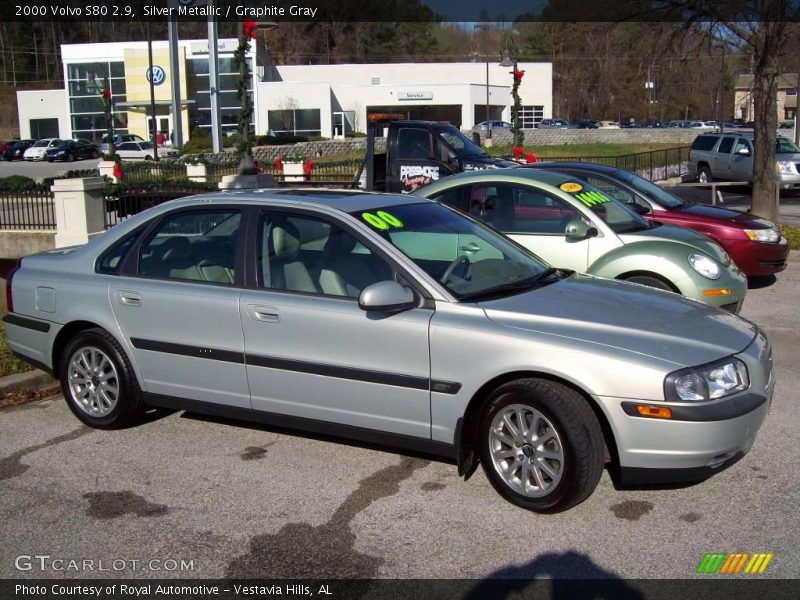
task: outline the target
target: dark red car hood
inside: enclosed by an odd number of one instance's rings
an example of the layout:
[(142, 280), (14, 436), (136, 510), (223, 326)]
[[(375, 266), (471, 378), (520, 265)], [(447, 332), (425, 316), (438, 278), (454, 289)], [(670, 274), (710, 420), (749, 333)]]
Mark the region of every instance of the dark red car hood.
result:
[(668, 211), (660, 211), (654, 216), (656, 220), (667, 214), (679, 219), (689, 220), (700, 223), (719, 224), (720, 220), (726, 221), (729, 225), (741, 228), (756, 229), (769, 228), (773, 226), (771, 222), (756, 215), (737, 210), (715, 206), (701, 205), (685, 205), (679, 209)]

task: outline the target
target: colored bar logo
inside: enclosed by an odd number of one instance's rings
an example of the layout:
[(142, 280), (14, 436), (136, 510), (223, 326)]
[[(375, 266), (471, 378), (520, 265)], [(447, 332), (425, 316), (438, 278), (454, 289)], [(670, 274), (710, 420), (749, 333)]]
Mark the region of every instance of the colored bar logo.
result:
[(737, 574), (741, 573), (750, 574), (763, 574), (774, 555), (771, 553), (749, 553), (743, 552), (730, 554), (718, 552), (719, 553), (706, 553), (696, 570), (697, 573), (706, 574)]

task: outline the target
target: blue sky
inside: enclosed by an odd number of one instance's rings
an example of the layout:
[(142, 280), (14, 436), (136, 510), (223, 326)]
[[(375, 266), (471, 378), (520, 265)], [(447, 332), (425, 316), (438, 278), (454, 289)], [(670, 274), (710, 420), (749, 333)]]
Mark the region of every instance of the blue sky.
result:
[(443, 16), (445, 21), (455, 21), (476, 22), (480, 20), (481, 10), (485, 8), (493, 19), (502, 14), (508, 20), (513, 20), (516, 16), (529, 11), (535, 14), (548, 4), (548, 0), (506, 0), (491, 2), (484, 0), (422, 0), (422, 3), (428, 6), (435, 12)]

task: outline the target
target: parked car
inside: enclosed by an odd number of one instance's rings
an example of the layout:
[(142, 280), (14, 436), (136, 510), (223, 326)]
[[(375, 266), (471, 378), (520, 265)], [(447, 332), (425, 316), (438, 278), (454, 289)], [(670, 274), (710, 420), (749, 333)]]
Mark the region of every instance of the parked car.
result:
[[(131, 142), (122, 142), (115, 147), (116, 152), (122, 159), (131, 160), (141, 159), (142, 160), (153, 160), (155, 156), (155, 152), (153, 143), (148, 141), (140, 142)], [(157, 151), (159, 158), (175, 157), (180, 155), (180, 151), (174, 148), (159, 147)]]
[(562, 119), (544, 119), (538, 123), (537, 128), (542, 129), (574, 129), (575, 125), (571, 124), (569, 121)]
[(74, 160), (95, 159), (99, 158), (99, 151), (95, 145), (85, 140), (63, 140), (61, 144), (52, 147), (47, 150), (45, 157), (48, 162), (61, 161), (73, 162)]
[(490, 120), (479, 123), (473, 127), (473, 131), (480, 132), (503, 130), (511, 130), (513, 126), (509, 123), (504, 121), (498, 120)]
[(61, 144), (63, 140), (56, 138), (46, 138), (37, 141), (24, 151), (23, 158), (27, 161), (35, 161), (44, 160), (47, 150)]
[[(144, 142), (149, 141), (135, 134), (116, 134), (114, 137), (114, 142), (115, 146), (125, 142)], [(106, 154), (111, 150), (108, 142), (108, 134), (102, 138), (99, 148), (101, 153)]]
[(597, 129), (599, 126), (599, 122), (594, 120), (588, 119), (580, 120), (576, 123), (576, 128), (581, 129)]
[(688, 229), (647, 222), (636, 212), (587, 183), (569, 175), (522, 168), (458, 174), (431, 184), (414, 193), (457, 208), (494, 227), (558, 268), (638, 283), (674, 292), (738, 313), (746, 295), (747, 279), (721, 247), (709, 238)]
[(14, 142), (12, 141), (0, 141), (0, 160), (4, 159), (2, 158), (5, 152)]
[[(676, 295), (646, 287), (558, 271), (497, 232), (445, 206), (408, 196), (313, 190), (280, 190), (192, 197), (163, 204), (139, 214), (82, 246), (25, 257), (7, 280), (9, 312), (4, 318), (9, 348), (58, 377), (69, 408), (85, 425), (108, 429), (134, 424), (148, 407), (187, 409), (415, 449), (449, 457), (467, 479), (480, 463), (493, 487), (508, 501), (532, 511), (553, 512), (573, 506), (592, 494), (610, 454), (624, 482), (698, 480), (727, 468), (749, 450), (768, 411), (774, 388), (769, 339), (753, 323)], [(300, 473), (307, 456), (294, 458)]]
[(715, 128), (715, 125), (711, 125), (710, 123), (702, 121), (691, 121), (687, 126), (687, 128), (693, 129), (710, 130)]
[(585, 163), (548, 162), (526, 165), (525, 168), (552, 170), (579, 177), (610, 196), (634, 209), (648, 221), (690, 228), (709, 237), (721, 245), (738, 267), (748, 276), (758, 276), (774, 274), (784, 270), (787, 264), (788, 244), (774, 223), (751, 213), (715, 206), (688, 203), (676, 197), (657, 185), (628, 171), (604, 165)]
[[(752, 183), (753, 173), (754, 132), (731, 132), (702, 134), (694, 140), (689, 152), (688, 171), (702, 183), (718, 180), (738, 181)], [(782, 188), (800, 187), (800, 148), (785, 137), (778, 136), (776, 140), (776, 156), (775, 179)]]
[(619, 122), (613, 121), (601, 120), (603, 121), (598, 121), (599, 126), (597, 127), (600, 129), (619, 129), (620, 127)]
[(34, 141), (36, 140), (28, 139), (11, 142), (2, 155), (2, 160), (8, 161), (23, 160), (25, 151), (36, 142)]

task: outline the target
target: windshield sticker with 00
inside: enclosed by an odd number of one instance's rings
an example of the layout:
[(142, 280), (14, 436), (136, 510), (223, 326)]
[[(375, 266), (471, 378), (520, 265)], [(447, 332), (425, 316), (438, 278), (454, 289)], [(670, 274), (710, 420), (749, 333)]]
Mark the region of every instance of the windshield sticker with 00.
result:
[(365, 212), (361, 215), (363, 220), (376, 229), (383, 231), (390, 229), (398, 229), (403, 227), (403, 222), (392, 214), (384, 211), (378, 211), (375, 213)]

